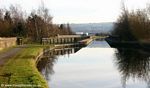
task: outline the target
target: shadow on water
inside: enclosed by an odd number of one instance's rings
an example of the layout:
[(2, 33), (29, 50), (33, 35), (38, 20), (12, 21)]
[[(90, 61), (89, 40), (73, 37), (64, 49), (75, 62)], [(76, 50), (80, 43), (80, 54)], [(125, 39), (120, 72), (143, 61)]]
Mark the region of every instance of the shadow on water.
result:
[(46, 52), (43, 53), (43, 55), (38, 62), (37, 65), (38, 70), (40, 71), (46, 80), (51, 80), (49, 78), (51, 77), (49, 76), (53, 76), (51, 75), (55, 73), (54, 72), (53, 67), (54, 65), (57, 61), (58, 60), (58, 56), (63, 55), (68, 55), (69, 57), (69, 55), (77, 52), (83, 47), (75, 47), (71, 48), (67, 48), (55, 49), (47, 51), (45, 50), (47, 49), (44, 49)]
[(150, 52), (145, 51), (140, 49), (136, 49), (128, 48), (129, 49), (123, 48), (118, 48), (117, 47), (116, 52), (115, 54), (117, 58), (115, 60), (117, 66), (120, 73), (121, 73), (122, 79), (123, 87), (126, 88), (126, 83), (131, 77), (134, 81), (136, 79), (137, 81), (137, 79), (141, 81), (143, 81), (147, 83), (148, 88), (150, 88), (150, 72), (149, 74), (150, 68)]

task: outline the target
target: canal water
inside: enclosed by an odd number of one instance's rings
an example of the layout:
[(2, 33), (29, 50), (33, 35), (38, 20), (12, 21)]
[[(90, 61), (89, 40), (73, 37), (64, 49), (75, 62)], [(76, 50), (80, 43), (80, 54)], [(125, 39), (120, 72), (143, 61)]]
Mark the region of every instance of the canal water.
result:
[(37, 66), (39, 70), (45, 78), (47, 81), (50, 88), (150, 88), (149, 84), (150, 82), (149, 78), (150, 80), (149, 74), (150, 68), (149, 61), (150, 53), (146, 51), (135, 49), (111, 48), (106, 41), (94, 41), (86, 47), (80, 48), (81, 47), (71, 48), (61, 49), (57, 49), (52, 52), (48, 52), (48, 54), (45, 54), (45, 57), (39, 61), (38, 66)]

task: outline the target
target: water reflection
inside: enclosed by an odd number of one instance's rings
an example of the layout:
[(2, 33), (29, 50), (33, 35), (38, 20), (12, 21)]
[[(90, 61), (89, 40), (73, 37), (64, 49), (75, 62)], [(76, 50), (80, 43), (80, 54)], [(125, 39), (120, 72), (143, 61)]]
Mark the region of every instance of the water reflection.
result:
[(100, 39), (96, 39), (87, 46), (89, 48), (110, 48), (109, 44), (105, 41), (104, 40), (103, 38), (98, 38)]
[[(99, 41), (94, 41), (85, 48), (78, 48), (80, 47), (73, 48), (57, 49), (45, 52), (43, 57), (44, 58), (39, 61), (38, 66), (39, 71), (42, 72), (43, 76), (44, 76), (51, 88), (122, 88), (122, 86), (120, 82), (120, 77), (121, 79), (122, 77), (123, 87), (132, 88), (146, 88), (147, 85), (149, 86), (147, 87), (150, 88), (149, 85), (150, 78), (149, 74), (150, 68), (149, 61), (150, 53), (139, 49), (125, 49), (117, 48), (119, 49), (110, 48), (108, 44), (104, 41), (101, 41), (97, 40)], [(134, 81), (140, 80), (144, 81), (144, 84), (143, 82), (139, 82), (137, 83), (130, 80), (128, 80), (132, 78), (136, 80)], [(117, 70), (115, 66), (113, 61), (114, 59), (118, 68)], [(145, 85), (145, 81), (148, 84)], [(120, 76), (119, 72), (121, 73), (121, 77)], [(54, 73), (55, 70), (55, 75)]]
[(42, 57), (38, 63), (37, 66), (38, 69), (42, 74), (46, 80), (51, 80), (49, 78), (49, 74), (54, 74), (54, 72), (53, 67), (56, 61), (57, 61), (57, 57), (55, 56), (50, 56), (48, 57)]
[(150, 58), (150, 52), (144, 51), (140, 49), (130, 49), (118, 48), (116, 52), (116, 57), (117, 55), (116, 61), (117, 67), (118, 65), (118, 70), (119, 70), (122, 76), (123, 87), (125, 88), (126, 86), (127, 79), (128, 81), (131, 78), (135, 80), (137, 79), (141, 81), (145, 81), (147, 83), (148, 87), (149, 88), (150, 84), (150, 72), (149, 74), (150, 68), (150, 62), (149, 64)]
[(57, 62), (59, 54), (60, 55), (68, 55), (68, 57), (70, 53), (71, 54), (75, 53), (81, 49), (83, 47), (75, 47), (73, 48), (66, 48), (56, 49), (50, 50), (44, 49), (43, 53), (44, 51), (42, 58), (41, 56), (40, 60), (37, 65), (38, 70), (40, 71), (46, 80), (51, 80), (49, 79), (52, 74), (54, 74), (54, 72), (53, 67), (56, 62)]

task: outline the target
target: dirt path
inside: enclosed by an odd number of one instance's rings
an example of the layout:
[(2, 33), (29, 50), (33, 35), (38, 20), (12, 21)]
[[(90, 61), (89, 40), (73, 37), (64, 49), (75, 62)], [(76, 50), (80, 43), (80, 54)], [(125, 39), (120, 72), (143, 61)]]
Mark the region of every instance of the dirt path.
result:
[(2, 53), (0, 53), (0, 66), (3, 66), (6, 61), (17, 54), (17, 53), (23, 49), (24, 48), (18, 47), (14, 47), (16, 48), (13, 48), (6, 52)]

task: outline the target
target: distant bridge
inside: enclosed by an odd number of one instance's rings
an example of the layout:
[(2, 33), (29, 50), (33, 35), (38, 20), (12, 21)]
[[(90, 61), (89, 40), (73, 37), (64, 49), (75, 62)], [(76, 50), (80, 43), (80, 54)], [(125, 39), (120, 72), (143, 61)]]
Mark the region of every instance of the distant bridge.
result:
[(63, 44), (76, 43), (79, 41), (83, 40), (84, 39), (90, 38), (90, 36), (74, 35), (56, 35), (58, 36), (47, 38), (42, 38), (42, 43), (43, 45), (48, 44)]

